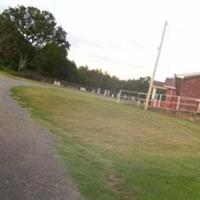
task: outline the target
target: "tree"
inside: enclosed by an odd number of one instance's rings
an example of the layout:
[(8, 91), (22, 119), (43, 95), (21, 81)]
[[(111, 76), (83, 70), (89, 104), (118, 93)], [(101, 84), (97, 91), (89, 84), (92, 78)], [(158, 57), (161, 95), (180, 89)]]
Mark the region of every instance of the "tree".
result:
[(42, 75), (66, 80), (72, 82), (78, 83), (90, 89), (100, 88), (105, 89), (109, 89), (117, 93), (121, 89), (140, 91), (148, 91), (149, 79), (147, 78), (133, 79), (128, 81), (120, 80), (116, 77), (112, 77), (107, 73), (103, 73), (102, 70), (96, 69), (89, 70), (88, 66), (77, 69), (76, 64), (67, 58), (68, 52), (70, 45), (66, 38), (67, 34), (61, 27), (56, 25), (56, 21), (52, 14), (46, 11), (41, 11), (33, 7), (17, 6), (19, 7), (6, 9), (0, 16), (0, 56), (4, 63), (14, 66), (15, 69), (20, 71), (26, 67), (29, 69), (34, 70)]
[(18, 41), (19, 35), (15, 27), (10, 21), (6, 20), (0, 15), (0, 54), (2, 62), (5, 63), (9, 64), (15, 62), (18, 58), (18, 50), (17, 45), (18, 47)]
[(51, 44), (47, 44), (44, 48), (38, 50), (35, 54), (34, 58), (30, 64), (31, 68), (38, 72), (39, 73), (45, 76), (58, 78), (61, 79), (71, 81), (76, 81), (77, 71), (77, 70), (76, 66), (74, 62), (70, 61), (66, 58), (65, 53), (66, 53), (62, 46), (57, 45), (59, 44), (53, 43), (49, 43)]
[(61, 48), (56, 45), (55, 43), (50, 43), (52, 44), (48, 44), (43, 48), (38, 50), (32, 62), (31, 63), (32, 68), (34, 69), (41, 74), (45, 76), (53, 77), (57, 77), (57, 79), (60, 73), (61, 75), (60, 71), (66, 63), (65, 55), (64, 54)]
[(67, 56), (67, 50), (69, 50), (70, 45), (66, 38), (67, 33), (60, 27), (57, 27), (55, 19), (51, 13), (47, 11), (40, 11), (38, 8), (30, 7), (19, 6), (15, 8), (10, 8), (4, 11), (1, 15), (1, 17), (4, 22), (4, 29), (7, 29), (6, 34), (13, 34), (8, 27), (8, 24), (13, 24), (11, 25), (15, 28), (14, 32), (18, 34), (12, 37), (15, 37), (16, 45), (14, 49), (18, 48), (19, 58), (18, 70), (24, 69), (26, 65), (31, 52), (33, 47), (39, 49), (43, 48), (49, 44), (53, 43), (57, 45), (65, 51), (65, 56)]

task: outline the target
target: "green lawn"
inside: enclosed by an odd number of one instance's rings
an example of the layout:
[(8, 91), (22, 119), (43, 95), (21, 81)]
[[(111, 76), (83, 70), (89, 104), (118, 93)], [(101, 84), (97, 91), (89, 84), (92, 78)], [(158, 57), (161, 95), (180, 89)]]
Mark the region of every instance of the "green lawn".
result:
[(22, 87), (17, 87), (12, 90), (13, 94), (23, 105), (29, 109), (32, 114), (33, 118), (38, 120), (59, 137), (58, 153), (64, 160), (80, 191), (87, 199), (96, 200), (130, 200), (134, 199), (149, 200), (196, 200), (200, 199), (200, 125), (174, 118), (151, 112), (147, 112), (129, 105), (122, 105), (93, 96), (62, 88), (55, 89)]

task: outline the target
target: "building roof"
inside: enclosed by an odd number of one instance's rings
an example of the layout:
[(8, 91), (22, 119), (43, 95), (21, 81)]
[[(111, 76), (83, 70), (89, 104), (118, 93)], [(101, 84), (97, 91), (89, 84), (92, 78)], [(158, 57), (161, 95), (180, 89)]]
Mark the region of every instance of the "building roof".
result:
[(164, 82), (158, 81), (154, 81), (153, 86), (153, 88), (164, 90), (168, 89), (164, 86)]
[(153, 86), (155, 88), (161, 89), (165, 89), (169, 88), (172, 89), (176, 89), (176, 80), (173, 78), (166, 78), (165, 82), (158, 81), (154, 81)]
[(200, 77), (200, 72), (195, 72), (197, 73), (193, 73), (179, 74), (175, 76), (178, 78), (187, 78)]
[(158, 81), (154, 81), (153, 85), (156, 87), (164, 87), (164, 82)]
[(196, 72), (198, 73), (191, 73), (175, 75), (175, 77), (173, 78), (166, 78), (165, 82), (155, 81), (154, 80), (153, 86), (154, 88), (159, 89), (165, 89), (163, 90), (171, 89), (176, 90), (176, 94), (179, 95), (180, 95), (180, 90), (182, 79), (196, 78), (200, 78), (200, 72)]
[(164, 85), (164, 87), (175, 89), (176, 87), (176, 83), (174, 78), (166, 78)]

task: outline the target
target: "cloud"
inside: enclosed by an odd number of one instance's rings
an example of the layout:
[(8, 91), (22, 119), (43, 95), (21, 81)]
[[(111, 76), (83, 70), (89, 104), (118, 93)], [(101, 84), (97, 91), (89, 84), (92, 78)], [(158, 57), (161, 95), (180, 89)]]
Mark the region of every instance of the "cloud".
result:
[(0, 13), (4, 11), (4, 10), (8, 8), (8, 6), (3, 3), (4, 4), (0, 3)]
[(106, 49), (118, 49), (127, 48), (131, 46), (133, 48), (144, 48), (142, 44), (136, 41), (131, 40), (127, 40), (123, 38), (121, 38), (118, 40), (113, 40), (109, 38), (102, 38), (83, 36), (78, 36), (74, 34), (69, 32), (68, 37), (72, 44), (76, 47), (81, 47), (81, 45), (89, 46), (97, 48)]
[(134, 68), (140, 68), (145, 67), (141, 65), (137, 65), (137, 64), (133, 62), (133, 60), (130, 61), (121, 59), (116, 57), (116, 58), (111, 57), (102, 55), (93, 54), (89, 54), (89, 57), (100, 60), (101, 61), (106, 62), (110, 62), (114, 64), (118, 64), (116, 66), (118, 65), (125, 66), (128, 68), (133, 68), (134, 65)]
[(112, 49), (121, 48), (122, 46), (121, 44), (111, 40), (107, 39), (94, 38), (85, 36), (78, 36), (71, 34), (69, 34), (69, 40), (71, 40), (71, 43), (77, 47), (83, 46), (81, 45), (88, 46), (98, 48), (104, 49), (104, 48), (108, 49)]
[(29, 6), (33, 6), (38, 8), (42, 10), (51, 10), (49, 11), (53, 12), (57, 6), (56, 5), (56, 1), (54, 0), (31, 0), (33, 1), (27, 0), (0, 0), (0, 7), (1, 11), (2, 11), (7, 8), (10, 7), (15, 7), (20, 5)]

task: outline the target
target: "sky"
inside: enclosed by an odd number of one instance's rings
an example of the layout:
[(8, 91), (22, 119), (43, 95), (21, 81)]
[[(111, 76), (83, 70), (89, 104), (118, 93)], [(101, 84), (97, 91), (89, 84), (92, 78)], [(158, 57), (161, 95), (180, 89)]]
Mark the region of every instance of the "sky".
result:
[(199, 10), (200, 4), (199, 0), (0, 0), (0, 10), (19, 5), (32, 6), (52, 12), (57, 21), (58, 25), (62, 26), (68, 34), (67, 38), (71, 45), (69, 54), (69, 58), (75, 61), (78, 66), (87, 66), (91, 69), (101, 69), (111, 75), (115, 75), (121, 79), (128, 79), (151, 76), (157, 54), (163, 28), (166, 19), (168, 24), (157, 72), (156, 73), (156, 79), (161, 81), (168, 77), (172, 77), (177, 74), (200, 72), (200, 14)]

